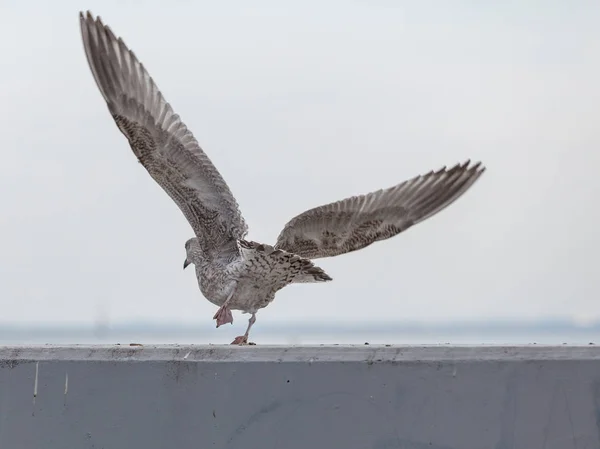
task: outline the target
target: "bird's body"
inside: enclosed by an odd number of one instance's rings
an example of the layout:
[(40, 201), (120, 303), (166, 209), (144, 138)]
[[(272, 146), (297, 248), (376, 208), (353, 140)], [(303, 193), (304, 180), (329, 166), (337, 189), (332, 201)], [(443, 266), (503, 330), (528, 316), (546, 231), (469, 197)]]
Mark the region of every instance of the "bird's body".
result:
[(239, 240), (239, 255), (230, 260), (206, 260), (199, 255), (193, 256), (200, 289), (203, 295), (212, 303), (220, 307), (229, 299), (228, 305), (229, 309), (242, 311), (246, 313), (255, 313), (260, 309), (266, 307), (274, 298), (277, 291), (292, 283), (324, 282), (332, 279), (321, 269), (317, 267), (309, 260), (279, 249), (275, 249), (271, 246), (243, 240)]
[(233, 321), (231, 310), (239, 310), (252, 314), (246, 334), (235, 339), (233, 343), (246, 343), (256, 312), (274, 300), (277, 291), (292, 283), (326, 282), (333, 280), (309, 259), (335, 256), (355, 251), (396, 235), (439, 212), (461, 196), (480, 176), (485, 169), (478, 163), (471, 165), (469, 161), (410, 179), (390, 188), (320, 206), (300, 214), (285, 225), (274, 246), (245, 240), (248, 229), (233, 195), (222, 177), (186, 126), (165, 99), (144, 67), (121, 39), (116, 37), (108, 27), (88, 12), (79, 16), (86, 57), (97, 85), (117, 126), (129, 141), (132, 151), (151, 176), (175, 202), (190, 224), (196, 236), (185, 242), (186, 258), (184, 266), (194, 263), (201, 293), (212, 303), (220, 307), (214, 317), (219, 325)]

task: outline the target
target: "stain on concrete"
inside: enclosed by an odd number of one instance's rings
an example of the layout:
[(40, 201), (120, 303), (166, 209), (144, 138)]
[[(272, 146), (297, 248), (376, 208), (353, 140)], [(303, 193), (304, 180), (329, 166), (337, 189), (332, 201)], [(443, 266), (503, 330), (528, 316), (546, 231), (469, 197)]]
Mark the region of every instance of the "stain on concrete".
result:
[(500, 438), (494, 447), (494, 449), (514, 449), (515, 445), (515, 429), (517, 410), (517, 392), (518, 384), (517, 375), (514, 371), (507, 377), (500, 419)]
[(6, 360), (0, 360), (0, 368), (6, 368), (11, 369), (17, 366), (22, 363), (24, 363), (24, 361), (15, 359), (10, 359)]

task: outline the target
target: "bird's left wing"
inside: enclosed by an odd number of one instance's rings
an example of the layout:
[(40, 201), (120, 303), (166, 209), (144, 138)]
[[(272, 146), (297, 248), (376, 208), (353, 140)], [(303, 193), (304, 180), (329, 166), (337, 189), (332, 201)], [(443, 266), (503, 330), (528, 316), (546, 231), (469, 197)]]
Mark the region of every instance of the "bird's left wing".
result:
[(311, 259), (334, 256), (358, 250), (378, 241), (392, 237), (439, 212), (460, 197), (481, 175), (485, 169), (478, 163), (471, 165), (469, 161), (449, 169), (444, 168), (411, 179), (390, 188), (324, 205), (304, 212), (288, 222), (278, 237), (275, 247)]

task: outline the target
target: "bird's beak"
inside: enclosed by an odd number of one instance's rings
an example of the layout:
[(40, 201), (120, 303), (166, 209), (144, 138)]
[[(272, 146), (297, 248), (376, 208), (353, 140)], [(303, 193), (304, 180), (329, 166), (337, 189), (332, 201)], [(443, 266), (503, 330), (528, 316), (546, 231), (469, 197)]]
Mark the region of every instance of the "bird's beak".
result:
[(190, 265), (191, 262), (186, 258), (184, 262), (183, 267), (184, 271), (186, 269), (188, 265)]

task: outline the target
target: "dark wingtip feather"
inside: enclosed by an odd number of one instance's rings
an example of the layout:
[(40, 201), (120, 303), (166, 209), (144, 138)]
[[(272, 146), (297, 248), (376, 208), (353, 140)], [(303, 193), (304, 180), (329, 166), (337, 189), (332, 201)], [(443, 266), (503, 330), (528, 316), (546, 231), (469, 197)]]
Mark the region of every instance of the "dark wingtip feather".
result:
[(328, 274), (324, 272), (324, 270), (318, 267), (312, 267), (305, 271), (307, 273), (313, 276), (316, 281), (325, 282), (334, 280), (328, 275)]

